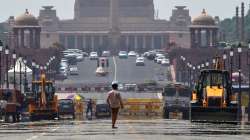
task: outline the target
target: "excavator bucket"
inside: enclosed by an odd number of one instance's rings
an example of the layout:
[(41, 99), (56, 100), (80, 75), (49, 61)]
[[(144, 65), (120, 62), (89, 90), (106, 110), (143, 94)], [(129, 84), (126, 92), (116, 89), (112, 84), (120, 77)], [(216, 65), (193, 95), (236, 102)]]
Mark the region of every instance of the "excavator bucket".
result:
[(192, 122), (203, 122), (220, 123), (237, 123), (237, 111), (238, 111), (237, 107), (228, 107), (224, 108), (212, 107), (206, 107), (206, 108), (198, 106), (194, 106), (189, 109), (191, 109), (190, 113), (191, 117), (190, 117)]

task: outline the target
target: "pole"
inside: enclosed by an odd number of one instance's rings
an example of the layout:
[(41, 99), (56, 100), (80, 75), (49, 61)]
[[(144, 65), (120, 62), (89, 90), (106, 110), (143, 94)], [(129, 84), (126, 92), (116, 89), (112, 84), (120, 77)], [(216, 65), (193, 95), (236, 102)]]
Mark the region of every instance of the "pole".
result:
[[(25, 78), (25, 82), (24, 85), (25, 83), (24, 88), (24, 92), (28, 91), (27, 90), (27, 67), (25, 63), (25, 71), (24, 76)], [(26, 60), (25, 59), (25, 61), (26, 61)]]
[(249, 72), (248, 73), (248, 77), (249, 75), (248, 79), (249, 81), (248, 82), (249, 86), (248, 84), (249, 88), (248, 86), (249, 91), (248, 95), (249, 93), (248, 98), (248, 121), (250, 121), (250, 58), (248, 57), (250, 57), (249, 53), (250, 47), (247, 53), (248, 67)]
[(13, 59), (14, 63), (14, 89), (16, 89), (16, 69), (15, 71), (16, 63), (16, 59)]
[(20, 69), (19, 70), (19, 74), (20, 78), (19, 76), (20, 79), (19, 79), (20, 93), (22, 93), (22, 71), (21, 73), (22, 66), (21, 62), (22, 63), (21, 61), (23, 60), (21, 60), (22, 58), (20, 58), (19, 63)]
[[(238, 51), (239, 55), (239, 59), (237, 60), (239, 60), (238, 64), (239, 62), (238, 69), (239, 77), (238, 78), (239, 84), (239, 88), (238, 103), (238, 121), (241, 121), (241, 52), (242, 51)], [(239, 50), (242, 48), (238, 48), (238, 50)], [(241, 47), (240, 44), (239, 47)]]
[[(9, 84), (8, 71), (9, 64), (8, 63), (9, 59), (8, 61), (8, 53), (6, 53), (6, 88), (9, 89)], [(6, 49), (8, 49), (7, 47), (6, 45)], [(6, 51), (7, 51), (8, 50), (6, 50)]]

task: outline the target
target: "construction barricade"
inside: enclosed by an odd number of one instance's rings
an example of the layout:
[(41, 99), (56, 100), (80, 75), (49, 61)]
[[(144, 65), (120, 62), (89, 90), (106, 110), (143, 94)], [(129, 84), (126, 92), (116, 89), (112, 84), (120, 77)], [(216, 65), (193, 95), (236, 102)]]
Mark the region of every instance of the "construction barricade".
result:
[(124, 108), (121, 112), (121, 115), (136, 116), (161, 116), (162, 114), (162, 100), (160, 99), (155, 99), (135, 98), (129, 98), (125, 100), (124, 101)]

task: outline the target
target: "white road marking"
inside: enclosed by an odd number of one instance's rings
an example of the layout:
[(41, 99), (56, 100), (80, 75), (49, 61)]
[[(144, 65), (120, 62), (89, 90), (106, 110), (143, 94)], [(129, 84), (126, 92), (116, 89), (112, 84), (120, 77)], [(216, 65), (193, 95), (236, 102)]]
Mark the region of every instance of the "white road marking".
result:
[(115, 68), (114, 75), (114, 80), (112, 81), (117, 81), (117, 66), (115, 56), (113, 56), (113, 60)]
[[(37, 139), (41, 136), (43, 136), (47, 134), (47, 133), (44, 132), (39, 135), (36, 135), (31, 137), (25, 140), (33, 140)], [(53, 132), (60, 128), (61, 127), (57, 127), (51, 130)]]

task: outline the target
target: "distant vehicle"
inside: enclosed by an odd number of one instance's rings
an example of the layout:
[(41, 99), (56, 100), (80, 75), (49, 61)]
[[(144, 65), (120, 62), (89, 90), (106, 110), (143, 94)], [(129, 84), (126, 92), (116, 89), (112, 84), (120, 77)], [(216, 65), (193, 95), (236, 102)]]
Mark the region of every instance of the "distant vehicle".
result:
[(156, 58), (156, 63), (161, 64), (162, 60), (166, 59), (165, 58), (164, 56), (160, 56)]
[(145, 65), (144, 58), (145, 57), (138, 57), (136, 60), (136, 66), (144, 66)]
[(79, 69), (75, 66), (73, 66), (69, 68), (69, 71), (70, 75), (79, 75), (78, 70)]
[(161, 65), (165, 66), (169, 66), (170, 64), (170, 63), (169, 59), (165, 59), (167, 58), (163, 59), (161, 62)]
[(84, 58), (83, 54), (77, 54), (76, 57), (77, 61), (83, 61)]
[(97, 100), (96, 105), (96, 110), (95, 114), (97, 118), (108, 117), (112, 116), (111, 115), (110, 107), (109, 106), (106, 102), (107, 101), (101, 100)]
[(163, 112), (164, 112), (163, 117), (169, 119), (189, 119), (189, 111), (190, 95), (191, 89), (183, 85), (174, 83), (175, 84), (169, 84), (164, 87), (162, 94), (163, 99), (164, 103)]
[(103, 51), (102, 56), (103, 57), (110, 57), (110, 51)]
[(72, 117), (73, 120), (75, 117), (75, 113), (74, 104), (73, 100), (69, 99), (61, 99), (60, 101), (59, 99), (58, 106), (58, 111), (59, 119), (64, 117), (68, 117), (68, 116)]
[(88, 53), (86, 52), (82, 52), (82, 53), (84, 57), (88, 57)]
[(124, 59), (128, 58), (128, 55), (126, 51), (120, 51), (118, 55), (120, 59), (121, 58), (126, 58)]
[(106, 76), (109, 72), (109, 59), (105, 57), (101, 57), (103, 58), (99, 58), (97, 62), (97, 66), (96, 73), (97, 76)]
[(91, 52), (89, 57), (91, 61), (92, 60), (97, 60), (98, 59), (98, 55), (97, 52)]
[(128, 54), (128, 56), (132, 57), (136, 57), (137, 55), (138, 54), (134, 51), (130, 51)]

